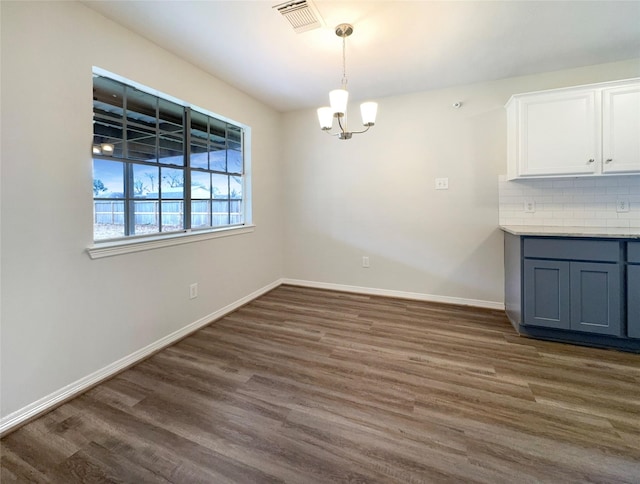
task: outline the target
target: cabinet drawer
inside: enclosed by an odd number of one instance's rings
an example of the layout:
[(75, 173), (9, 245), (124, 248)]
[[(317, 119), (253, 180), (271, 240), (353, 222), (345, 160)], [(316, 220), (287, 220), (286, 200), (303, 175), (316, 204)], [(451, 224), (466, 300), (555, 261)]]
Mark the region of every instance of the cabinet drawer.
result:
[(640, 263), (640, 242), (628, 242), (627, 247), (627, 258), (628, 262), (636, 263)]
[(537, 258), (571, 260), (585, 260), (599, 262), (618, 262), (620, 257), (620, 244), (618, 241), (600, 240), (591, 240), (548, 238), (524, 238), (524, 258)]

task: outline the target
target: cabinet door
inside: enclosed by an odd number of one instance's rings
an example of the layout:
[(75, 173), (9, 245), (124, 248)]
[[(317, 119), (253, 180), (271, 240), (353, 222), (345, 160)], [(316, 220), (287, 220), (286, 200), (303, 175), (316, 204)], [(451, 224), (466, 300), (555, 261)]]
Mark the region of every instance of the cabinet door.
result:
[(627, 288), (628, 322), (628, 336), (634, 338), (640, 338), (640, 265), (629, 265), (627, 269)]
[(621, 336), (621, 286), (619, 265), (615, 264), (579, 262), (571, 262), (571, 329), (593, 333)]
[(605, 89), (603, 91), (603, 157), (604, 161), (603, 168), (603, 173), (617, 173), (640, 172), (640, 82), (629, 86)]
[(569, 300), (570, 292), (569, 275), (570, 263), (566, 261), (525, 259), (524, 264), (524, 324), (564, 329), (570, 329), (570, 309)]
[(600, 130), (599, 93), (594, 90), (540, 94), (520, 99), (517, 134), (518, 138), (517, 158), (518, 158), (518, 176), (541, 176), (548, 175), (593, 174), (599, 170), (600, 160)]

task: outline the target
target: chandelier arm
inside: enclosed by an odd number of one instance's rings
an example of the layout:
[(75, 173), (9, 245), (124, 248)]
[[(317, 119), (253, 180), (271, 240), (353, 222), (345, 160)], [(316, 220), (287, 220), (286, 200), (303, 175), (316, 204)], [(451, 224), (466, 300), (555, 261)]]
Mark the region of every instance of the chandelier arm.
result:
[(360, 131), (356, 131), (350, 132), (353, 134), (359, 134), (367, 132), (370, 128), (372, 126), (367, 126), (366, 129)]
[(337, 118), (338, 120), (338, 124), (342, 133), (345, 133), (346, 131), (346, 122), (344, 127), (343, 128), (341, 121), (342, 116), (338, 116)]

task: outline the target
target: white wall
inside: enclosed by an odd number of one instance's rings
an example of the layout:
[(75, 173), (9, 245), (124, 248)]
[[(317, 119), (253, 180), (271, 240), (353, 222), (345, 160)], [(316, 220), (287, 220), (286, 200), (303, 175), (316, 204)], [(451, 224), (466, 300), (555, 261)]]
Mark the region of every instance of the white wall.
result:
[[(284, 131), (288, 134), (285, 149), (285, 274), (288, 278), (421, 294), (430, 298), (489, 304), (503, 302), (503, 237), (498, 228), (498, 175), (506, 173), (506, 116), (503, 106), (512, 94), (638, 76), (640, 72), (640, 62), (636, 60), (379, 99), (378, 123), (370, 132), (345, 141), (330, 138), (319, 130), (314, 110), (306, 110), (285, 114)], [(435, 177), (449, 177), (449, 191), (435, 191)], [(351, 106), (353, 128), (358, 129), (358, 105)], [(371, 268), (361, 268), (361, 258), (369, 255)], [(459, 110), (451, 106), (456, 100), (464, 103)]]
[[(1, 285), (1, 413), (4, 417), (281, 278), (282, 222), (280, 214), (280, 114), (76, 2), (2, 2), (2, 60)], [(253, 211), (256, 228), (253, 233), (91, 261), (84, 249), (92, 243), (92, 166), (91, 162), (92, 118), (92, 69), (95, 65), (247, 125), (253, 128)], [(189, 301), (188, 288), (191, 282), (199, 282), (199, 298)]]

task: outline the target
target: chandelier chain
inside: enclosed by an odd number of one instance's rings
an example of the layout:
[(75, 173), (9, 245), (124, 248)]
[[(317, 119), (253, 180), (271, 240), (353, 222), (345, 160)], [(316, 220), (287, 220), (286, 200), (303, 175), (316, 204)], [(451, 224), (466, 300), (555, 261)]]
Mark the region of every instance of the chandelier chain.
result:
[(342, 38), (343, 50), (342, 48), (343, 71), (342, 84), (342, 88), (346, 90), (347, 86), (346, 64), (346, 36), (343, 35)]

